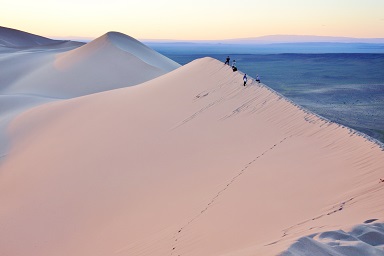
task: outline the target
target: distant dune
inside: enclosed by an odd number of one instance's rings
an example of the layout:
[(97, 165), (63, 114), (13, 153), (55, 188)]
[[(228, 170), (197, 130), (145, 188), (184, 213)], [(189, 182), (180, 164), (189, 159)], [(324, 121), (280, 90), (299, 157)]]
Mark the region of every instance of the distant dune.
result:
[(52, 46), (57, 45), (59, 46), (63, 44), (68, 45), (68, 44), (79, 45), (79, 43), (75, 42), (71, 42), (68, 40), (54, 40), (22, 31), (4, 27), (0, 27), (0, 47), (13, 48), (30, 48), (42, 46)]
[[(44, 97), (51, 102), (34, 107), (29, 106), (13, 112), (1, 131), (9, 146), (0, 164), (0, 195), (1, 201), (0, 224), (0, 255), (36, 256), (125, 255), (133, 256), (222, 255), (328, 255), (331, 251), (339, 255), (381, 255), (384, 244), (384, 152), (382, 147), (363, 134), (331, 122), (295, 105), (263, 84), (258, 84), (251, 77), (245, 87), (242, 82), (243, 74), (212, 58), (202, 58), (181, 66), (156, 53), (126, 35), (110, 32), (81, 47), (52, 55), (44, 52), (24, 55), (28, 60), (40, 63), (41, 67), (20, 74), (20, 78), (5, 87), (0, 98), (17, 96)], [(11, 114), (12, 100), (7, 112), (0, 112), (0, 118)], [(22, 64), (21, 60), (11, 55), (9, 61)], [(350, 250), (342, 251), (345, 243)]]
[(85, 45), (72, 50), (56, 54), (45, 54), (43, 57), (32, 55), (25, 56), (26, 61), (34, 61), (35, 65), (26, 74), (3, 90), (7, 94), (14, 94), (19, 93), (37, 95), (46, 97), (61, 98), (69, 98), (138, 84), (164, 74), (180, 66), (175, 62), (150, 49), (141, 43), (127, 36), (118, 33), (110, 32)]
[(59, 42), (61, 42), (62, 41), (54, 40), (36, 35), (18, 30), (13, 29), (4, 27), (0, 27), (0, 46), (13, 47), (30, 47), (43, 45), (47, 45)]

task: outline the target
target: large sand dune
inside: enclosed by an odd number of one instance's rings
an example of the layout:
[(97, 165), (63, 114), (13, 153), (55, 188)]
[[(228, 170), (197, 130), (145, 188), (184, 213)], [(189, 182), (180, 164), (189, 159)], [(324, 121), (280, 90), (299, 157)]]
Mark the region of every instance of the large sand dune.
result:
[[(138, 255), (275, 255), (289, 248), (286, 255), (300, 251), (294, 243), (301, 237), (346, 228), (371, 219), (384, 220), (384, 183), (380, 180), (384, 175), (384, 152), (379, 145), (345, 127), (329, 122), (301, 109), (263, 85), (251, 82), (246, 87), (242, 86), (242, 74), (214, 59), (204, 57), (157, 78), (138, 85), (41, 105), (17, 116), (7, 128), (12, 148), (0, 167), (0, 255), (38, 256), (50, 255)], [(94, 60), (111, 57), (117, 60), (115, 68), (123, 68), (133, 57), (128, 54), (122, 56), (121, 47), (113, 41), (120, 38), (120, 34), (107, 34), (91, 44), (57, 56), (54, 66), (58, 71), (86, 73), (88, 68), (101, 68)], [(55, 80), (50, 86), (39, 87), (39, 94), (63, 97), (90, 93), (86, 88), (62, 89), (79, 80), (63, 77), (63, 81)], [(135, 72), (151, 70), (154, 65), (147, 58)], [(124, 82), (124, 75), (118, 78), (108, 77), (100, 86), (117, 81)], [(34, 74), (34, 79), (43, 78), (50, 74)], [(104, 55), (99, 49), (108, 49), (108, 56)], [(368, 246), (373, 251), (380, 242)], [(308, 248), (314, 248), (313, 242), (307, 242)], [(327, 255), (327, 246), (321, 252)], [(355, 242), (355, 248), (363, 248)]]

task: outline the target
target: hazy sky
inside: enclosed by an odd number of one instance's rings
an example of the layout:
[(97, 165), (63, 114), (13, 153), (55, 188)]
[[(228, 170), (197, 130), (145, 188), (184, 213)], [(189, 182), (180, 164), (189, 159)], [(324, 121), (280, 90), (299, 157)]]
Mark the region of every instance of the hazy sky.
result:
[(21, 30), (48, 37), (64, 37), (68, 36), (97, 37), (109, 31), (118, 31), (140, 39), (218, 39), (241, 38), (280, 34), (301, 35), (318, 35), (374, 38), (379, 37), (384, 38), (384, 0), (232, 0), (108, 0), (0, 0), (0, 25)]

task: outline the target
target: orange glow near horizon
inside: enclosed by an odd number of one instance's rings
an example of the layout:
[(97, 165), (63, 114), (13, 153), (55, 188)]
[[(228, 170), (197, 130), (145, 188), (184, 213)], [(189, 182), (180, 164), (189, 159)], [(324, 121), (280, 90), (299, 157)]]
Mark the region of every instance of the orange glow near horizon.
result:
[(206, 0), (183, 1), (169, 0), (159, 1), (151, 0), (134, 2), (122, 0), (116, 0), (107, 2), (86, 0), (75, 1), (41, 0), (32, 1), (20, 0), (2, 3), (1, 15), (2, 21), (1, 26), (8, 27), (47, 37), (70, 37), (74, 36), (95, 38), (109, 31), (118, 31), (140, 39), (164, 39), (207, 40), (253, 37), (278, 34), (301, 35), (340, 36), (363, 38), (384, 38), (384, 0), (368, 0), (364, 1), (354, 0), (323, 0), (316, 3), (306, 0), (270, 0), (266, 1), (239, 0), (234, 3), (228, 0)]

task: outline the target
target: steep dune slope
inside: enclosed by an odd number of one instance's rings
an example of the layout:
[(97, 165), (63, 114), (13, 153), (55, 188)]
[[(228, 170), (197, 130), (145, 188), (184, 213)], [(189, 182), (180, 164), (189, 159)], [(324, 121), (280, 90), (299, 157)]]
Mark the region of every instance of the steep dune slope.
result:
[[(0, 214), (0, 255), (73, 255), (273, 255), (286, 249), (299, 237), (359, 223), (374, 218), (384, 221), (384, 187), (380, 180), (384, 174), (384, 153), (378, 145), (348, 129), (322, 119), (295, 106), (266, 87), (255, 82), (242, 87), (242, 76), (217, 60), (206, 58), (195, 61), (167, 74), (140, 85), (43, 105), (18, 116), (8, 128), (13, 147), (0, 169), (0, 197), (2, 210)], [(58, 63), (69, 69), (83, 61), (80, 57), (76, 62)]]

